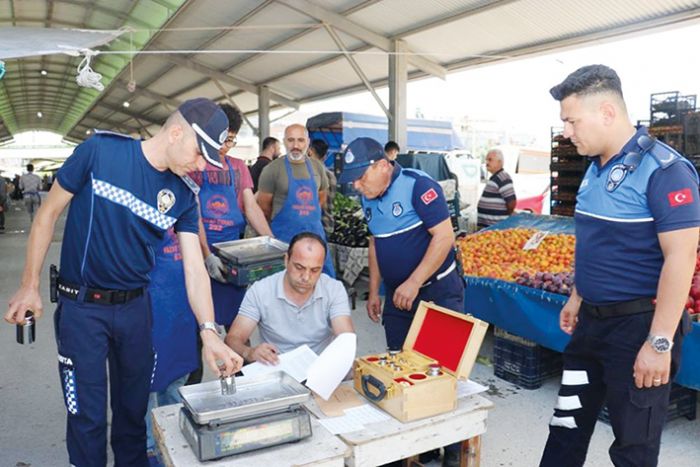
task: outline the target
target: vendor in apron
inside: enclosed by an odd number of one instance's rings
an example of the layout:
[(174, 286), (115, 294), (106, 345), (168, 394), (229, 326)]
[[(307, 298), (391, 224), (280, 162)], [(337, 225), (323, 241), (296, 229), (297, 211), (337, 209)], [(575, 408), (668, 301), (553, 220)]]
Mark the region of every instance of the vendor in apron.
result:
[[(320, 174), (315, 172), (313, 164), (306, 154), (309, 144), (308, 134), (302, 125), (291, 125), (286, 128), (284, 142), (287, 152), (286, 156), (270, 163), (262, 173), (257, 198), (263, 210), (271, 220), (271, 227), (275, 237), (287, 243), (297, 234), (303, 232), (311, 232), (326, 240), (322, 222), (322, 211), (321, 206), (325, 201), (325, 190), (320, 190), (314, 176), (318, 174), (321, 180), (325, 180), (324, 168), (320, 166)], [(288, 184), (285, 202), (276, 214), (272, 215), (275, 195), (274, 191), (268, 188), (271, 183), (270, 178), (282, 172), (280, 165), (283, 165)], [(298, 161), (302, 159), (309, 178), (295, 177), (291, 160)], [(323, 272), (334, 278), (335, 274), (330, 254), (326, 253)]]
[[(224, 169), (219, 169), (208, 163), (205, 171), (189, 174), (197, 187), (201, 215), (200, 238), (200, 245), (211, 280), (211, 286), (216, 322), (228, 330), (237, 314), (246, 289), (227, 282), (226, 278), (228, 271), (218, 256), (212, 253), (214, 243), (238, 240), (241, 238), (248, 220), (256, 231), (262, 235), (272, 236), (272, 232), (252, 193), (253, 183), (248, 169), (242, 160), (225, 156), (236, 143), (236, 137), (242, 122), (240, 110), (227, 104), (220, 105), (229, 120), (228, 134), (218, 154)], [(188, 384), (201, 382), (201, 366), (191, 375)]]
[(171, 227), (167, 233), (164, 241), (156, 252), (155, 266), (150, 274), (149, 294), (151, 299), (153, 321), (152, 334), (154, 353), (154, 369), (146, 418), (147, 434), (147, 450), (151, 456), (155, 451), (155, 444), (152, 432), (150, 412), (152, 408), (181, 402), (178, 388), (184, 385), (190, 372), (198, 368), (200, 360), (197, 349), (198, 327), (187, 298), (180, 246), (175, 233)]

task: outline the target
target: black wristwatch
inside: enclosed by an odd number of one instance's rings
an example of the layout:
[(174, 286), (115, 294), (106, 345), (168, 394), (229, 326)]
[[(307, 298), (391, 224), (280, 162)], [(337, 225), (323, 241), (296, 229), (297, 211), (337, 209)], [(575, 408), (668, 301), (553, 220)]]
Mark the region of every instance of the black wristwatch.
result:
[(647, 339), (653, 349), (658, 353), (663, 353), (670, 352), (673, 346), (673, 342), (669, 339), (665, 337), (661, 336), (654, 336), (650, 334)]

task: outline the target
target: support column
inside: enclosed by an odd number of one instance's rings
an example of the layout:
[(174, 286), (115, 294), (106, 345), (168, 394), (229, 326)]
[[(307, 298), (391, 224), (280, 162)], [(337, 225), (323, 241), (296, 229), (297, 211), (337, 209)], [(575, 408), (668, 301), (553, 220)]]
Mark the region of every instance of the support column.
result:
[(391, 116), (389, 120), (389, 139), (397, 142), (403, 152), (408, 151), (407, 142), (407, 127), (406, 123), (407, 107), (407, 56), (404, 54), (407, 49), (405, 42), (401, 40), (392, 40), (392, 53), (389, 57), (389, 94), (390, 106), (389, 108)]
[(258, 126), (259, 148), (262, 152), (262, 143), (264, 139), (270, 135), (270, 91), (268, 87), (263, 85), (258, 87), (258, 113), (259, 119)]

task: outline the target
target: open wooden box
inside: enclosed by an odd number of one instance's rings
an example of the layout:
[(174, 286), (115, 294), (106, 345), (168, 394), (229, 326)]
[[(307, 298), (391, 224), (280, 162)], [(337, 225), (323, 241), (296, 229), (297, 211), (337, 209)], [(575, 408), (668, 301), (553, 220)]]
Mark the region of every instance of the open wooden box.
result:
[(468, 379), (489, 324), (476, 318), (425, 302), (420, 302), (402, 350), (393, 355), (387, 353), (364, 356), (356, 359), (354, 366), (354, 387), (358, 392), (402, 422), (407, 422), (450, 411), (456, 407), (457, 397), (457, 379)]

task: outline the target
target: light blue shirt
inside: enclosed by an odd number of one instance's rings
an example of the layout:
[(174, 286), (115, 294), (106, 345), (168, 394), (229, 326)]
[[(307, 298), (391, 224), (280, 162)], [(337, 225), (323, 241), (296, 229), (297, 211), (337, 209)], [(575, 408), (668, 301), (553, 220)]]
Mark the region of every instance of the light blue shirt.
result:
[(262, 341), (276, 346), (282, 354), (305, 344), (318, 354), (334, 339), (330, 321), (338, 316), (351, 316), (347, 293), (341, 282), (322, 273), (310, 298), (302, 306), (297, 306), (286, 297), (283, 284), (286, 271), (282, 271), (255, 282), (248, 290), (239, 309), (239, 314), (255, 321), (258, 325)]

